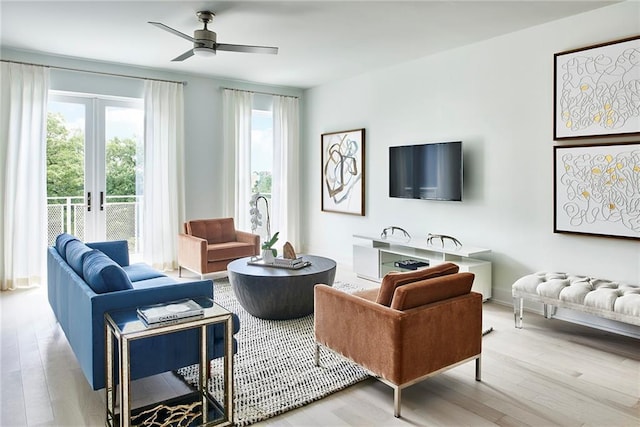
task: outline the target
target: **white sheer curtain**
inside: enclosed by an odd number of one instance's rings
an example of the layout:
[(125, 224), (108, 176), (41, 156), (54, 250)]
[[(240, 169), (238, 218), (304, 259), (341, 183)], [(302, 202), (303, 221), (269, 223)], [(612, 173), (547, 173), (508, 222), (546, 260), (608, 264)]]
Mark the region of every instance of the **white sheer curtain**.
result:
[(273, 102), (274, 140), (274, 156), (272, 190), (273, 221), (272, 230), (280, 230), (280, 242), (290, 242), (297, 251), (300, 247), (299, 232), (299, 215), (300, 207), (298, 203), (299, 197), (299, 103), (297, 98), (284, 96), (274, 96)]
[(223, 216), (234, 217), (236, 229), (250, 231), (249, 203), (251, 196), (251, 116), (253, 97), (252, 92), (225, 89), (223, 93), (223, 131), (224, 137), (223, 158)]
[(6, 290), (42, 284), (45, 274), (47, 235), (46, 178), (46, 133), (47, 101), (49, 85), (49, 70), (43, 67), (2, 62), (0, 72), (0, 199), (3, 205), (0, 223), (0, 265), (1, 289)]
[(184, 105), (182, 84), (156, 81), (145, 81), (145, 120), (143, 212), (142, 229), (142, 252), (144, 261), (154, 268), (161, 270), (172, 270), (177, 268), (177, 238), (184, 220), (184, 171), (183, 166), (184, 132)]

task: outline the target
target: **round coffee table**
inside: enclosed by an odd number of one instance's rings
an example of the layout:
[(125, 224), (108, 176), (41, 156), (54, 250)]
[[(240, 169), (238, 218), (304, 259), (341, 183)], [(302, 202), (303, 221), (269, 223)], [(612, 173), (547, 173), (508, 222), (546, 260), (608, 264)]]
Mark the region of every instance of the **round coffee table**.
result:
[(332, 286), (335, 277), (336, 263), (332, 259), (310, 255), (301, 255), (305, 261), (310, 261), (312, 265), (296, 270), (246, 264), (252, 258), (248, 257), (235, 260), (228, 264), (227, 270), (232, 288), (241, 306), (253, 316), (264, 319), (281, 320), (302, 317), (313, 313), (314, 305), (314, 287), (318, 282)]

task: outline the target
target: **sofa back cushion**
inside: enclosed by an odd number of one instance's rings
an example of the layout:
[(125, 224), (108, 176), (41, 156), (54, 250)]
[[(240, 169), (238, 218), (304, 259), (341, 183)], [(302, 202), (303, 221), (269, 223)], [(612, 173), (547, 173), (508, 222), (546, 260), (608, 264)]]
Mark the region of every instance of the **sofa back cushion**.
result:
[(193, 220), (186, 222), (186, 233), (207, 240), (208, 244), (224, 243), (225, 242), (236, 241), (236, 235), (234, 222), (233, 218), (222, 218), (220, 219), (213, 219)]
[(456, 264), (450, 263), (444, 263), (429, 268), (406, 272), (391, 272), (385, 275), (380, 286), (376, 302), (386, 306), (390, 306), (395, 292), (398, 287), (414, 282), (431, 278), (457, 273), (460, 269)]
[(67, 233), (63, 233), (58, 235), (56, 239), (55, 245), (56, 249), (61, 257), (66, 261), (66, 247), (69, 242), (73, 240), (78, 240), (77, 238)]
[(470, 293), (474, 278), (474, 273), (463, 272), (422, 280), (396, 288), (390, 308), (402, 311), (466, 294)]
[(114, 261), (102, 252), (96, 249), (92, 249), (84, 256), (83, 267), (83, 273), (85, 282), (91, 287), (93, 291), (99, 294), (109, 292), (130, 289), (134, 288), (128, 276), (123, 269)]
[(86, 254), (92, 250), (82, 242), (78, 240), (70, 240), (66, 245), (66, 256), (65, 258), (70, 267), (82, 278), (83, 276), (83, 259)]

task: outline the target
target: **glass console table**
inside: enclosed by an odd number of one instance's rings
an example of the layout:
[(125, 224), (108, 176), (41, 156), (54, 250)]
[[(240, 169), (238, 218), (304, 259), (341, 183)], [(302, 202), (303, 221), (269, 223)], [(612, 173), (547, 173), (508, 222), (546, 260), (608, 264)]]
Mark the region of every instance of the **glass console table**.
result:
[[(175, 410), (183, 411), (185, 407), (194, 408), (194, 414), (190, 414), (191, 424), (210, 426), (233, 426), (233, 332), (232, 313), (215, 303), (209, 298), (191, 298), (205, 309), (203, 315), (179, 320), (148, 325), (138, 318), (135, 308), (105, 313), (106, 383), (106, 425), (123, 427), (141, 423), (141, 414), (154, 413), (158, 416), (159, 411), (170, 414)], [(200, 330), (199, 388), (195, 392), (155, 404), (131, 410), (130, 379), (130, 343), (135, 340), (196, 328)], [(209, 377), (209, 368), (207, 334), (207, 327), (218, 323), (225, 324), (225, 352), (223, 365), (224, 373), (224, 404), (220, 405), (210, 394), (207, 388)], [(119, 388), (115, 382), (115, 356), (118, 360), (119, 370), (118, 380)], [(119, 401), (120, 413), (115, 412), (116, 397)], [(117, 352), (113, 346), (117, 342)]]

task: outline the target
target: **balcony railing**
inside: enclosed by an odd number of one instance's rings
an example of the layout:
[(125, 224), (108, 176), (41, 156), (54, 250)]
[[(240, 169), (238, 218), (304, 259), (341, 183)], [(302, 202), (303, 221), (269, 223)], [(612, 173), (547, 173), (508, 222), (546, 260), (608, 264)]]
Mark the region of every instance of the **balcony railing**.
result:
[[(124, 240), (128, 241), (130, 253), (139, 253), (140, 236), (139, 227), (143, 196), (106, 196), (105, 204), (106, 226), (106, 240)], [(48, 244), (53, 245), (57, 236), (62, 233), (66, 232), (75, 236), (81, 240), (85, 240), (86, 231), (85, 224), (86, 205), (83, 197), (70, 197), (47, 197), (48, 230)]]

